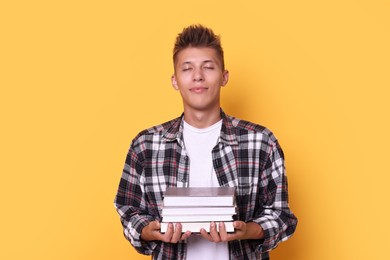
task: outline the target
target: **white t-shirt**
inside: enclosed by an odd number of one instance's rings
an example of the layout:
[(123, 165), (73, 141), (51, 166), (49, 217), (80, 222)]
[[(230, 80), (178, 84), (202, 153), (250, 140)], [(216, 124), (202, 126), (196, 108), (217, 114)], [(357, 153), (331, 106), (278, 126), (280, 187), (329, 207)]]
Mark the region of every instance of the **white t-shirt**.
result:
[[(185, 147), (187, 153), (190, 159), (189, 187), (219, 187), (219, 185), (213, 165), (211, 152), (217, 143), (221, 131), (222, 123), (221, 119), (220, 121), (209, 127), (201, 129), (196, 128), (188, 124), (184, 120), (184, 132), (183, 132)], [(192, 234), (187, 240), (187, 260), (206, 260), (210, 259), (215, 260), (225, 260), (229, 259), (228, 245), (227, 242), (221, 242), (217, 243), (208, 241), (197, 234)]]

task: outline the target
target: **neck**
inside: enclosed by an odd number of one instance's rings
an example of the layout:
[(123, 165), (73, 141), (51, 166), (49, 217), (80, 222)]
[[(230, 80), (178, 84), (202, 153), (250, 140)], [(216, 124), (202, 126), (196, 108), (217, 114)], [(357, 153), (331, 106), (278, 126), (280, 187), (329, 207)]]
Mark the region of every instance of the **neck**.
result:
[(218, 122), (221, 118), (220, 112), (220, 108), (218, 106), (218, 109), (214, 109), (213, 111), (202, 111), (184, 110), (184, 120), (189, 124), (194, 127), (199, 128), (206, 128)]

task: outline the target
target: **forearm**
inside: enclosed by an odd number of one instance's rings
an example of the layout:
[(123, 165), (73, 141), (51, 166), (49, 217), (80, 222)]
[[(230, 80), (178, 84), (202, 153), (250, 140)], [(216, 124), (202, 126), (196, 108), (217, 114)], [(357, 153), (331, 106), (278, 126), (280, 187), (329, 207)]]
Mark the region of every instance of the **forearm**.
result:
[(264, 215), (259, 218), (254, 220), (257, 223), (263, 228), (264, 235), (261, 250), (264, 252), (268, 251), (276, 247), (279, 243), (288, 239), (294, 232), (297, 224), (297, 220), (296, 218), (289, 209), (279, 210), (281, 209), (268, 209), (264, 211)]
[(149, 216), (137, 214), (135, 209), (127, 206), (119, 205), (116, 202), (117, 212), (119, 213), (121, 222), (123, 227), (123, 232), (125, 237), (139, 253), (144, 254), (152, 254), (155, 244), (151, 241), (146, 241), (141, 238), (141, 233), (145, 226), (146, 226), (150, 223), (151, 219)]
[(267, 186), (260, 189), (263, 193), (261, 197), (262, 199), (262, 209), (261, 213), (258, 217), (253, 219), (253, 221), (261, 226), (263, 230), (263, 240), (261, 248), (262, 251), (268, 251), (276, 247), (280, 242), (288, 239), (295, 231), (297, 220), (295, 216), (289, 208), (288, 199), (288, 192), (287, 175), (286, 177), (283, 153), (279, 145), (275, 145), (273, 150), (268, 159), (268, 163), (269, 167), (263, 170), (261, 179), (268, 179)]
[(143, 185), (142, 175), (143, 167), (138, 158), (136, 153), (131, 149), (129, 149), (121, 179), (119, 184), (117, 193), (114, 204), (120, 217), (123, 227), (125, 236), (138, 252), (145, 254), (151, 254), (152, 250), (155, 245), (153, 243), (147, 242), (141, 239), (141, 232), (144, 227), (154, 220), (154, 217), (149, 214), (150, 211), (147, 206)]

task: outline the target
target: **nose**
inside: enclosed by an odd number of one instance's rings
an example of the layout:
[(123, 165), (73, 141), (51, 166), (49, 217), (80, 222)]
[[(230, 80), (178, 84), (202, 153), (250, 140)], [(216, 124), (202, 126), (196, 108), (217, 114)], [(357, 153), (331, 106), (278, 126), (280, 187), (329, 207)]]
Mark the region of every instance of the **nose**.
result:
[(195, 69), (194, 72), (194, 76), (193, 74), (194, 81), (203, 81), (204, 79), (203, 71), (200, 69)]

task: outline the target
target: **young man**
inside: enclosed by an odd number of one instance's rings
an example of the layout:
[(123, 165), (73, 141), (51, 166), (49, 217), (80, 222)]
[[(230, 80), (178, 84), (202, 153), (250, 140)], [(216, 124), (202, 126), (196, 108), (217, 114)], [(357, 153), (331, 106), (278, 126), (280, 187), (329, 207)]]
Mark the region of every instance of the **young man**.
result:
[[(294, 233), (298, 221), (289, 208), (287, 185), (283, 152), (277, 140), (271, 132), (264, 127), (226, 115), (220, 107), (220, 89), (228, 83), (229, 74), (224, 65), (223, 51), (218, 37), (209, 29), (199, 25), (186, 27), (178, 36), (174, 48), (174, 74), (171, 79), (173, 87), (180, 92), (183, 101), (184, 113), (178, 118), (143, 131), (135, 137), (129, 150), (115, 201), (115, 205), (121, 219), (125, 236), (139, 253), (152, 255), (154, 259), (269, 259), (269, 251), (276, 247), (279, 242), (286, 240)], [(209, 234), (203, 228), (198, 235), (181, 229), (181, 224), (169, 225), (166, 233), (160, 233), (161, 210), (164, 192), (169, 186), (186, 187), (206, 187), (233, 186), (237, 188), (238, 220), (234, 222), (235, 233), (227, 233), (223, 224), (217, 228), (215, 223), (211, 224)]]

